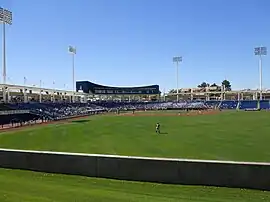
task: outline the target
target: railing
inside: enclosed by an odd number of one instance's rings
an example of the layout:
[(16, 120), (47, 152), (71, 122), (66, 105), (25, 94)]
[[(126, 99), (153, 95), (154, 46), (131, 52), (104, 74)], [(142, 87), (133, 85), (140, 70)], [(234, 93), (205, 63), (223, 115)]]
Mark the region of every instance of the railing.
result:
[(0, 115), (8, 115), (17, 114), (21, 114), (30, 113), (30, 110), (6, 110), (4, 111), (0, 111)]

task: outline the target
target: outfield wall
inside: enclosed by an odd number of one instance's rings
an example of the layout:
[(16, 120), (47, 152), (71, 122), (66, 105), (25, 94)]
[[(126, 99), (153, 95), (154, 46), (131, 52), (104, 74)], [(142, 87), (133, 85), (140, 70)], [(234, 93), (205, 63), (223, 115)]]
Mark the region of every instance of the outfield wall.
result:
[(225, 161), (212, 161), (200, 160), (178, 159), (135, 157), (108, 155), (84, 154), (73, 153), (51, 152), (0, 149), (0, 167), (5, 168), (19, 169), (55, 173), (78, 175), (126, 180), (153, 182), (173, 184), (198, 185), (220, 186), (229, 187), (248, 188), (264, 190), (270, 190), (270, 163), (233, 162)]

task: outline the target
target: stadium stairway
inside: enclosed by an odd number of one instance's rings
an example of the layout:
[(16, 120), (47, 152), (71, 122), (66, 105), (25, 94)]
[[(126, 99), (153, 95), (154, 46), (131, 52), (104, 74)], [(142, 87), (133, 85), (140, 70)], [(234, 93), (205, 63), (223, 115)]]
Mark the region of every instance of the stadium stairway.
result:
[(237, 105), (236, 110), (239, 110), (240, 105), (240, 101), (238, 101)]
[(219, 110), (222, 103), (222, 101), (220, 101), (218, 105), (218, 108)]

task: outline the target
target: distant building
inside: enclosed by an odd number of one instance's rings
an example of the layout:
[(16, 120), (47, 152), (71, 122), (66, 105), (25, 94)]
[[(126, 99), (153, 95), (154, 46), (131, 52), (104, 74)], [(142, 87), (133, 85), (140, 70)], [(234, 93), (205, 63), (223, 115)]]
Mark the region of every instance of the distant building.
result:
[(159, 85), (140, 86), (136, 87), (118, 87), (106, 86), (97, 84), (87, 81), (77, 81), (76, 84), (76, 91), (86, 93), (100, 95), (160, 95), (161, 93), (159, 89)]

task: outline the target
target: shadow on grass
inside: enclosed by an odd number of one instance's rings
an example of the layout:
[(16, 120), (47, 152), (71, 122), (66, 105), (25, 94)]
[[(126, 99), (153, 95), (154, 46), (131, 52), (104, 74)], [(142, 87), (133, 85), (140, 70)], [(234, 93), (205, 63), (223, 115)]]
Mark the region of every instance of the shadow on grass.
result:
[(162, 135), (163, 134), (169, 134), (166, 132), (162, 132), (158, 133)]
[(86, 123), (90, 121), (91, 120), (76, 120), (72, 121), (72, 123)]

